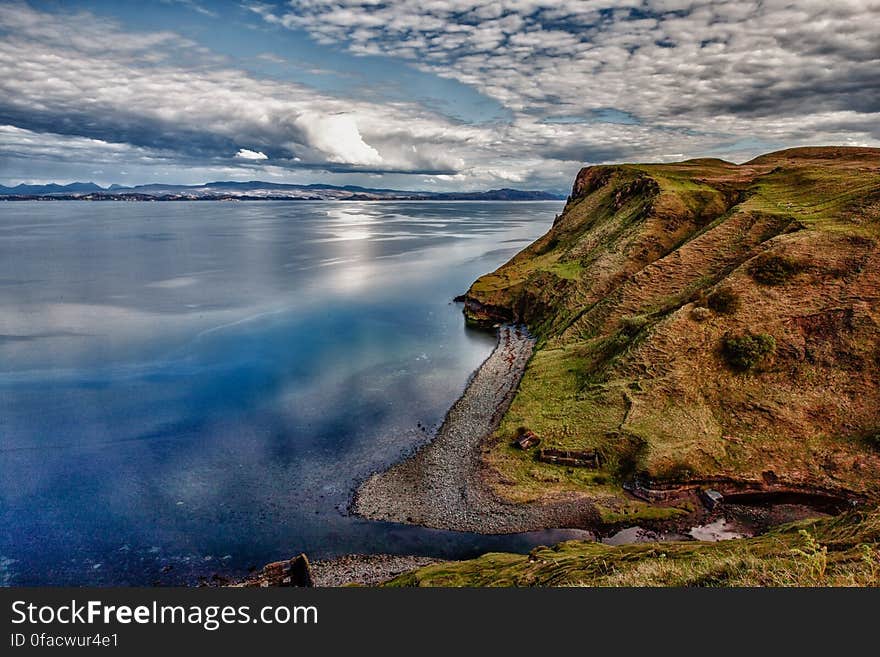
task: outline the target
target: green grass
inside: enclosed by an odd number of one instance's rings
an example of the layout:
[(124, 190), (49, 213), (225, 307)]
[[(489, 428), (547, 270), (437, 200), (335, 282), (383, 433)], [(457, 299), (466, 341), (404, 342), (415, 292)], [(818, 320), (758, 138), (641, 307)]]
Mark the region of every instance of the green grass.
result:
[(557, 262), (546, 267), (545, 270), (550, 272), (561, 278), (571, 280), (575, 280), (579, 279), (583, 268), (579, 261), (569, 261), (567, 262)]
[[(584, 380), (589, 357), (583, 349), (543, 349), (536, 353), (530, 362), (517, 394), (496, 433), (496, 441), (487, 458), (488, 462), (503, 474), (504, 479), (518, 482), (516, 489), (505, 490), (504, 495), (517, 501), (531, 501), (551, 490), (591, 490), (596, 494), (611, 494), (607, 483), (615, 478), (615, 461), (606, 448), (606, 434), (616, 431), (625, 413), (625, 401), (622, 391), (614, 386), (584, 389)], [(597, 448), (602, 452), (608, 467), (598, 471), (581, 468), (569, 468), (536, 462), (530, 453), (511, 447), (510, 443), (521, 426), (526, 426), (542, 438), (542, 447), (565, 449)]]
[(880, 586), (880, 512), (875, 509), (849, 512), (836, 518), (792, 523), (755, 538), (730, 540), (716, 543), (696, 542), (674, 542), (611, 546), (592, 542), (570, 541), (551, 547), (536, 548), (528, 555), (493, 553), (468, 561), (439, 563), (398, 576), (384, 585), (396, 587), (559, 586), (674, 586), (678, 587), (775, 586)]
[(850, 234), (877, 235), (880, 229), (876, 224), (859, 225), (852, 222), (845, 209), (870, 195), (875, 194), (880, 190), (880, 175), (875, 171), (855, 172), (849, 169), (815, 166), (796, 168), (784, 168), (762, 177), (753, 188), (754, 195), (744, 204), (745, 208), (789, 216), (811, 229)]
[(640, 522), (653, 522), (669, 520), (684, 517), (693, 512), (693, 508), (688, 502), (677, 506), (657, 506), (634, 500), (628, 500), (622, 503), (615, 503), (614, 505), (599, 503), (595, 505), (602, 522), (608, 525), (621, 524), (634, 525)]

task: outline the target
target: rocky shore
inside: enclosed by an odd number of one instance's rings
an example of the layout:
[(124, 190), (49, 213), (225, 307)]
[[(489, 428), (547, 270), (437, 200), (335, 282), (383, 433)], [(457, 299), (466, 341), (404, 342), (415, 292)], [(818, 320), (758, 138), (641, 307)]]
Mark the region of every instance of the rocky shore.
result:
[(370, 477), (358, 490), (352, 504), (353, 511), (367, 518), (413, 524), (443, 529), (491, 534), (515, 533), (550, 528), (573, 528), (590, 527), (596, 524), (595, 511), (588, 502), (574, 498), (550, 504), (514, 505), (498, 499), (485, 484), (480, 453), (482, 444), (496, 428), (514, 395), (536, 342), (523, 327), (503, 326), (498, 331), (498, 342), (495, 349), (473, 376), (463, 394), (448, 413), (434, 440), (406, 460)]
[(266, 565), (263, 569), (244, 579), (233, 584), (234, 587), (273, 587), (277, 586), (336, 587), (351, 585), (373, 586), (393, 578), (403, 573), (436, 563), (438, 559), (427, 557), (403, 555), (373, 554), (351, 554), (332, 559), (320, 560), (310, 563), (304, 554), (287, 561), (274, 562)]

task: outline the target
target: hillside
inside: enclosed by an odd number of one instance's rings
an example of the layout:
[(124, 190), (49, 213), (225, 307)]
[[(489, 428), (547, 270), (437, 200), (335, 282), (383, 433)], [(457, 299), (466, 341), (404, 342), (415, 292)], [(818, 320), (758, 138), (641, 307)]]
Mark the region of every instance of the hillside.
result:
[[(575, 497), (592, 501), (603, 521), (614, 522), (652, 512), (629, 493), (658, 505), (678, 493), (709, 484), (725, 493), (819, 493), (855, 500), (877, 500), (880, 492), (880, 148), (799, 148), (770, 154), (740, 165), (710, 158), (671, 164), (595, 166), (580, 170), (565, 208), (545, 235), (494, 272), (477, 279), (465, 296), (465, 316), (473, 323), (523, 322), (539, 340), (513, 401), (482, 455), (486, 482), (499, 498), (514, 502), (544, 502)], [(539, 435), (542, 447), (598, 451), (599, 469), (572, 468), (535, 461), (534, 453), (510, 445), (522, 427)]]

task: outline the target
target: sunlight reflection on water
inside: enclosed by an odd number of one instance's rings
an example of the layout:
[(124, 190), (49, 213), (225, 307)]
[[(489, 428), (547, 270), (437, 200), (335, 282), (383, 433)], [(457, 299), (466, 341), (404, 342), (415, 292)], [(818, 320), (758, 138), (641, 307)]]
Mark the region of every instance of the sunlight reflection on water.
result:
[(511, 537), (483, 537), (364, 521), (344, 513), (352, 486), (369, 473), (392, 462), (430, 436), (418, 426), (435, 427), (493, 344), (491, 335), (466, 330), (452, 298), (546, 230), (559, 207), (552, 203), (58, 203), (3, 203), (0, 214), (0, 446), (0, 547), (4, 577), (15, 583), (139, 583), (187, 581), (220, 568), (234, 572), (303, 550), (317, 557), (352, 552), (390, 552), (465, 556), (489, 549), (521, 549), (573, 535), (558, 531)]

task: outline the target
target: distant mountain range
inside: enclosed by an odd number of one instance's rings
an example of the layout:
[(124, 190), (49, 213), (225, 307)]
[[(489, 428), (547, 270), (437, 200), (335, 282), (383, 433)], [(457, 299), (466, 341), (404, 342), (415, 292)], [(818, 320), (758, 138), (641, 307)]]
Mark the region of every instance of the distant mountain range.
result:
[(495, 200), (518, 201), (541, 200), (564, 200), (564, 195), (543, 191), (500, 189), (477, 192), (437, 192), (366, 188), (352, 185), (340, 186), (321, 184), (300, 185), (254, 181), (244, 182), (225, 181), (194, 185), (169, 185), (156, 183), (129, 187), (115, 184), (105, 188), (91, 182), (76, 182), (65, 185), (54, 184), (34, 185), (21, 184), (13, 187), (0, 186), (0, 200), (89, 200), (164, 201), (187, 200)]

